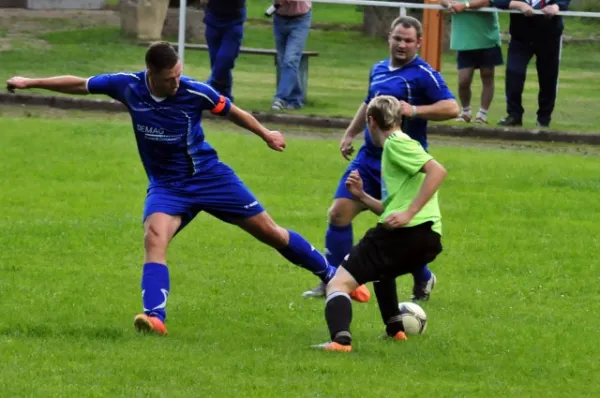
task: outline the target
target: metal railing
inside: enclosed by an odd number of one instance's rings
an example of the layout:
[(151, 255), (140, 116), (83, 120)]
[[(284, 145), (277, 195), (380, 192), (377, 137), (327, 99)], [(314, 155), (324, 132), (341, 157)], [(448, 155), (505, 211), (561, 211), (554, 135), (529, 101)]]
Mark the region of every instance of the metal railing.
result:
[[(400, 15), (406, 15), (406, 9), (427, 9), (447, 11), (447, 9), (440, 5), (383, 1), (363, 0), (310, 0), (314, 3), (337, 4), (344, 5), (367, 6), (398, 8)], [(187, 0), (180, 0), (179, 24), (178, 41), (178, 51), (182, 64), (184, 63), (185, 40), (186, 14)], [(557, 15), (568, 17), (600, 18), (600, 12), (560, 11)], [(475, 9), (471, 9), (467, 12), (489, 12), (512, 13), (521, 13), (517, 10), (507, 10), (489, 7)], [(534, 14), (544, 14), (539, 10), (535, 10)], [(295, 1), (303, 1), (301, 0), (292, 0)]]

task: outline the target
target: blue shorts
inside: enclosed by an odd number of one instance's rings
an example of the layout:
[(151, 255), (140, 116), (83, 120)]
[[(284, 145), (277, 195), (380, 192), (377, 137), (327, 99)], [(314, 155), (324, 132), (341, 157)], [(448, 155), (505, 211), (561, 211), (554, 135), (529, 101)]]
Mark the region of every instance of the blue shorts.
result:
[(365, 192), (376, 199), (381, 199), (381, 158), (373, 156), (368, 154), (361, 148), (356, 157), (351, 163), (341, 178), (335, 193), (334, 199), (342, 198), (355, 199), (353, 195), (349, 192), (345, 186), (345, 182), (349, 174), (354, 170), (358, 170), (359, 173), (363, 182), (363, 188)]
[(204, 211), (226, 222), (231, 223), (237, 220), (245, 219), (261, 213), (265, 210), (257, 199), (237, 176), (231, 168), (223, 163), (219, 163), (207, 173), (174, 183), (153, 184), (148, 190), (144, 208), (143, 220), (153, 213), (159, 212), (182, 217), (182, 222), (178, 232), (185, 227), (199, 212)]
[(457, 69), (474, 68), (474, 69), (487, 68), (493, 68), (503, 64), (503, 54), (500, 46), (496, 46), (491, 48), (475, 50), (457, 51)]

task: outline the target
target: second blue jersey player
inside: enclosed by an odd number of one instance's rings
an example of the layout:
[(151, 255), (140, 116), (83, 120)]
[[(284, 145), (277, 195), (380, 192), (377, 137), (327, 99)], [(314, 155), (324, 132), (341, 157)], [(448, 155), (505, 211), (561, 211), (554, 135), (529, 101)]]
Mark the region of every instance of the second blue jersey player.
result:
[[(373, 144), (366, 122), (366, 107), (373, 98), (382, 95), (390, 95), (400, 100), (403, 119), (401, 128), (408, 135), (427, 149), (427, 120), (441, 121), (457, 118), (459, 111), (459, 106), (441, 75), (417, 55), (422, 43), (422, 25), (417, 19), (410, 17), (399, 17), (392, 22), (388, 40), (390, 57), (374, 65), (371, 70), (367, 97), (357, 111), (340, 144), (340, 151), (347, 160), (354, 151), (352, 143), (354, 137), (364, 131), (365, 141), (356, 156), (340, 179), (334, 197), (333, 203), (329, 210), (329, 224), (325, 239), (326, 255), (330, 264), (338, 267), (352, 248), (353, 244), (352, 220), (365, 209), (364, 205), (355, 199), (346, 188), (345, 182), (352, 171), (357, 170), (362, 178), (365, 192), (377, 199), (381, 199), (381, 157), (382, 149)], [(435, 276), (425, 265), (413, 273), (414, 281), (413, 300), (427, 299), (435, 282)], [(321, 283), (303, 294), (307, 297), (325, 297), (325, 284)], [(350, 295), (358, 301), (368, 301), (370, 297), (368, 290), (364, 286)]]
[(145, 58), (147, 69), (136, 73), (118, 73), (98, 75), (87, 79), (74, 76), (62, 76), (40, 79), (13, 77), (6, 82), (10, 92), (16, 89), (40, 88), (71, 94), (105, 94), (124, 104), (129, 110), (140, 156), (149, 180), (143, 215), (145, 256), (141, 286), (142, 292), (143, 312), (135, 317), (134, 324), (137, 330), (166, 334), (166, 308), (170, 287), (169, 270), (167, 266), (167, 249), (171, 239), (189, 223), (199, 212), (204, 211), (226, 222), (238, 225), (259, 240), (278, 250), (287, 260), (310, 271), (326, 283), (333, 275), (336, 269), (329, 265), (325, 257), (300, 235), (277, 225), (230, 167), (220, 161), (216, 152), (206, 140), (201, 124), (203, 110), (221, 115), (261, 137), (271, 149), (282, 152), (286, 146), (281, 132), (268, 130), (249, 114), (238, 108), (208, 85), (182, 75), (182, 66), (173, 47), (163, 41), (150, 45)]

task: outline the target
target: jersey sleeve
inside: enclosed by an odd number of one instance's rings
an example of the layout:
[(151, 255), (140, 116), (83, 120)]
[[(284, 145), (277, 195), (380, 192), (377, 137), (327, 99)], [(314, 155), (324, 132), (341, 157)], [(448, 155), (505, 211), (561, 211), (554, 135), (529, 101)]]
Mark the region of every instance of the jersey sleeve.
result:
[(207, 110), (216, 115), (226, 116), (231, 108), (232, 105), (230, 100), (217, 92), (214, 88), (207, 84), (195, 81), (189, 81), (190, 87), (187, 89), (189, 93), (196, 97), (200, 111)]
[(384, 150), (387, 151), (388, 158), (391, 163), (405, 170), (411, 175), (418, 173), (426, 163), (434, 158), (424, 150), (420, 143), (412, 139), (387, 139)]
[(116, 100), (123, 102), (124, 101), (123, 94), (127, 86), (134, 81), (139, 80), (139, 77), (134, 74), (126, 73), (112, 73), (110, 74), (103, 74), (90, 77), (87, 81), (86, 85), (87, 89), (90, 94), (104, 94), (109, 96)]
[(371, 94), (371, 88), (373, 73), (375, 66), (373, 66), (370, 71), (369, 74), (369, 78), (367, 91), (367, 95), (365, 99), (364, 103), (368, 105), (372, 99), (373, 98)]
[(451, 99), (455, 99), (455, 97), (448, 87), (445, 81), (439, 72), (429, 67), (421, 66), (422, 70), (421, 77), (421, 83), (423, 87), (426, 98), (429, 104), (433, 104), (439, 101)]

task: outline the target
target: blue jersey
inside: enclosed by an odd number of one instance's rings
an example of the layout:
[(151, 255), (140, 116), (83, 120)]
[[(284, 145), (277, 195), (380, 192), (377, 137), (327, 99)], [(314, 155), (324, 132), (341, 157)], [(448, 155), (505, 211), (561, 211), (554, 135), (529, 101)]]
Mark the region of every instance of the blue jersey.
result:
[(87, 90), (93, 94), (105, 94), (124, 104), (129, 110), (140, 156), (151, 186), (158, 184), (172, 182), (191, 177), (202, 178), (203, 173), (213, 168), (219, 161), (217, 153), (206, 140), (201, 124), (202, 112), (207, 110), (220, 115), (226, 115), (231, 107), (231, 102), (208, 85), (183, 76), (176, 95), (164, 98), (160, 98), (151, 94), (146, 79), (146, 71), (134, 73), (123, 73), (105, 74), (92, 77), (87, 81)]
[[(442, 76), (421, 58), (417, 56), (410, 62), (400, 67), (395, 68), (390, 65), (390, 58), (373, 65), (370, 73), (368, 94), (364, 103), (368, 104), (374, 97), (381, 95), (389, 95), (415, 106), (430, 105), (442, 100), (455, 98), (447, 86)], [(423, 148), (427, 148), (427, 120), (416, 118), (403, 118), (402, 131), (422, 144)], [(367, 127), (365, 131), (365, 149), (368, 154), (380, 158), (383, 148), (376, 147), (372, 141)]]

